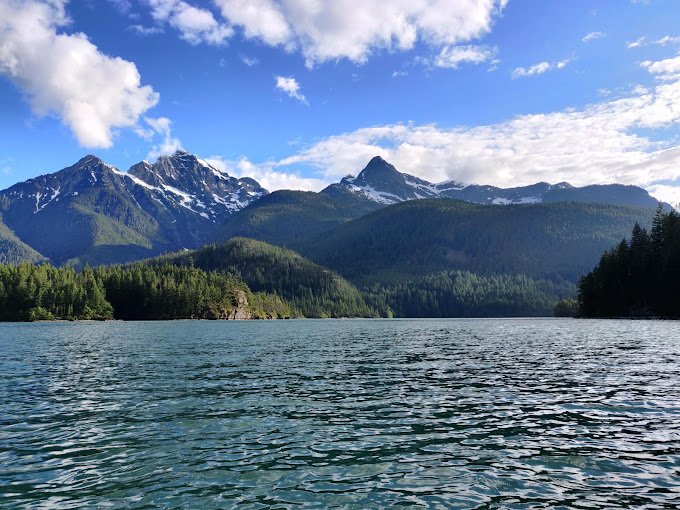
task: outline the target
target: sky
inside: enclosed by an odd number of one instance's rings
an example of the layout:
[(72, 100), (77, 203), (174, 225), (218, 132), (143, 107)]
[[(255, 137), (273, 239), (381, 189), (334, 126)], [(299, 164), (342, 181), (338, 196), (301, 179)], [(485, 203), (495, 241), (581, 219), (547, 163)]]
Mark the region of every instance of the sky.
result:
[(90, 153), (123, 170), (138, 162), (182, 149), (207, 159), (231, 175), (253, 177), (268, 189), (318, 190), (348, 174), (357, 174), (373, 156), (380, 155), (403, 171), (437, 183), (446, 180), (511, 187), (543, 181), (582, 185), (617, 182), (642, 186), (661, 199), (680, 204), (680, 10), (677, 0), (456, 0), (35, 0), (0, 0), (0, 188), (71, 165)]

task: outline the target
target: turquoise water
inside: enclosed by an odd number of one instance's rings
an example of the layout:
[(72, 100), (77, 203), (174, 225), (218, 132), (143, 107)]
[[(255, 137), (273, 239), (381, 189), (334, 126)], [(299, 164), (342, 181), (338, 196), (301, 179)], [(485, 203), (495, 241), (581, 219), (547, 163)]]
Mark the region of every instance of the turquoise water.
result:
[(5, 508), (259, 508), (328, 507), (381, 508), (386, 506), (444, 508), (676, 508), (680, 503), (680, 323), (649, 321), (497, 320), (310, 320), (269, 322), (211, 322), (0, 324), (0, 507)]

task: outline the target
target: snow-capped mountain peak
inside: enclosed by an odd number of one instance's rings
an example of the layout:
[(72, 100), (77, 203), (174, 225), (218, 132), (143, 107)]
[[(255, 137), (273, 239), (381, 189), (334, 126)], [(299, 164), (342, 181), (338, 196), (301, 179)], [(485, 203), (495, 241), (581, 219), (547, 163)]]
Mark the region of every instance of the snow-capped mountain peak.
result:
[[(0, 192), (1, 211), (5, 222), (32, 242), (41, 253), (51, 257), (58, 253), (66, 259), (77, 251), (78, 243), (91, 244), (103, 243), (112, 246), (124, 246), (122, 239), (148, 239), (143, 242), (157, 250), (197, 246), (206, 241), (215, 226), (224, 223), (231, 215), (267, 193), (255, 180), (247, 178), (237, 179), (217, 170), (206, 162), (190, 154), (182, 152), (160, 158), (154, 163), (143, 161), (134, 165), (126, 173), (91, 155), (86, 156), (71, 166), (56, 172), (39, 176), (17, 184)], [(53, 232), (62, 232), (60, 239), (61, 249), (50, 239)], [(38, 225), (50, 224), (49, 235), (38, 234)]]
[(145, 184), (157, 201), (164, 203), (173, 203), (193, 212), (215, 223), (224, 220), (226, 216), (242, 208), (268, 192), (252, 179), (237, 179), (217, 169), (204, 160), (183, 151), (177, 151), (172, 155), (159, 157), (154, 164), (144, 161), (132, 166), (128, 171), (129, 175)]
[(338, 186), (374, 202), (387, 205), (409, 200), (428, 198), (450, 198), (491, 205), (528, 204), (532, 203), (566, 201), (587, 202), (603, 202), (648, 207), (654, 207), (656, 202), (645, 190), (634, 186), (611, 185), (589, 186), (577, 188), (564, 181), (554, 185), (545, 182), (540, 182), (532, 185), (509, 188), (502, 188), (486, 185), (467, 185), (451, 180), (435, 184), (409, 174), (400, 172), (392, 165), (377, 155), (368, 164), (356, 177), (346, 177), (337, 184), (331, 185), (327, 190)]

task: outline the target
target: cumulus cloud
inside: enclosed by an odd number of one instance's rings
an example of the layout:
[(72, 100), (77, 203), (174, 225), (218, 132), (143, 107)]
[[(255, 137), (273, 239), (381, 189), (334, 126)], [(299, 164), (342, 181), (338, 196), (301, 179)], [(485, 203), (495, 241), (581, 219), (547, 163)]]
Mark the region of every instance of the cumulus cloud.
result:
[(259, 39), (272, 46), (280, 45), (289, 46), (293, 43), (293, 34), (280, 5), (270, 0), (215, 0), (215, 4), (220, 8), (222, 15), (232, 23), (242, 27), (246, 37)]
[(161, 135), (161, 142), (154, 145), (147, 156), (147, 160), (152, 161), (163, 155), (169, 155), (173, 154), (178, 150), (184, 150), (183, 146), (180, 140), (172, 135), (171, 130), (171, 120), (164, 117), (155, 118), (147, 117), (144, 119), (150, 129), (146, 133), (146, 137), (150, 139), (157, 135)]
[(326, 181), (318, 178), (310, 178), (302, 177), (299, 172), (294, 172), (278, 171), (273, 168), (274, 163), (270, 162), (266, 162), (261, 164), (254, 164), (246, 158), (242, 157), (235, 161), (231, 161), (218, 156), (214, 156), (205, 159), (212, 165), (220, 170), (238, 178), (245, 177), (250, 177), (256, 180), (266, 189), (270, 191), (282, 189), (292, 189), (306, 191), (319, 191), (326, 186)]
[(182, 0), (148, 0), (153, 18), (158, 22), (166, 22), (180, 33), (180, 37), (191, 44), (204, 43), (214, 45), (222, 45), (233, 33), (233, 29), (227, 24), (218, 22), (210, 10), (196, 7)]
[(582, 42), (586, 42), (584, 43), (590, 42), (597, 39), (603, 38), (605, 34), (603, 32), (595, 31), (594, 31), (587, 34), (582, 38)]
[(671, 185), (658, 184), (650, 186), (647, 189), (650, 194), (659, 200), (671, 204), (675, 209), (680, 209), (680, 185), (675, 186)]
[(134, 127), (145, 112), (157, 104), (159, 96), (150, 86), (142, 86), (139, 72), (133, 63), (104, 54), (81, 33), (71, 34), (59, 33), (69, 22), (65, 10), (66, 0), (1, 0), (0, 5), (0, 74), (4, 74), (22, 91), (35, 114), (39, 116), (56, 114), (71, 130), (80, 144), (86, 147), (109, 147), (113, 144), (114, 130), (118, 128)]
[(640, 64), (652, 73), (658, 75), (659, 78), (664, 80), (673, 79), (680, 76), (680, 54), (679, 56), (659, 61), (645, 61)]
[(570, 63), (571, 59), (565, 59), (560, 61), (554, 62), (543, 61), (529, 67), (517, 67), (512, 73), (512, 77), (513, 79), (535, 75), (539, 75), (552, 70), (559, 70), (564, 68)]
[(276, 87), (286, 93), (290, 97), (298, 100), (303, 103), (308, 104), (307, 100), (300, 90), (300, 86), (296, 79), (293, 77), (275, 76)]
[(288, 51), (300, 51), (309, 67), (331, 60), (346, 59), (359, 63), (366, 62), (373, 52), (381, 50), (407, 50), (413, 48), (418, 40), (437, 48), (454, 45), (481, 37), (490, 31), (494, 20), (506, 5), (508, 0), (392, 0), (388, 2), (381, 0), (344, 0), (324, 1), (296, 0), (212, 0), (225, 23), (219, 25), (210, 11), (194, 8), (184, 0), (146, 0), (151, 4), (154, 17), (159, 20), (170, 21), (190, 43), (208, 39), (202, 36), (194, 37), (194, 30), (188, 33), (181, 27), (176, 12), (190, 9), (201, 10), (204, 21), (210, 25), (210, 32), (219, 26), (222, 39), (231, 36), (232, 27), (238, 27), (246, 38), (259, 40), (268, 45), (281, 47)]
[(494, 48), (490, 48), (485, 46), (473, 45), (463, 45), (461, 46), (447, 46), (443, 47), (435, 59), (433, 63), (436, 67), (456, 69), (463, 63), (480, 64), (492, 60), (498, 51)]
[[(401, 170), (434, 182), (452, 179), (463, 182), (515, 186), (544, 181), (554, 182), (567, 181), (577, 185), (618, 182), (646, 187), (660, 198), (667, 199), (678, 189), (668, 184), (680, 180), (680, 147), (642, 135), (641, 130), (665, 129), (680, 124), (680, 77), (673, 80), (659, 80), (654, 87), (636, 87), (627, 96), (560, 112), (519, 116), (508, 121), (484, 126), (444, 128), (435, 125), (395, 124), (370, 127), (326, 138), (283, 159), (250, 167), (271, 177), (279, 173), (297, 176), (300, 169), (311, 170), (314, 179), (304, 185), (314, 184), (317, 189), (350, 173), (356, 174), (373, 156), (379, 155), (393, 163)], [(651, 62), (646, 68), (657, 77), (662, 78), (669, 67)], [(279, 186), (297, 186), (295, 179), (281, 179)]]

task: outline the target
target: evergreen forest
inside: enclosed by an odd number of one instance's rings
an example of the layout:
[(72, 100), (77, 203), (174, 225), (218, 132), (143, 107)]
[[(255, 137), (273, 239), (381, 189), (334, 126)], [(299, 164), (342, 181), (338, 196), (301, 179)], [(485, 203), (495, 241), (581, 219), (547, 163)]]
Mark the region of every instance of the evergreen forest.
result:
[(35, 265), (24, 263), (14, 266), (0, 265), (0, 321), (77, 320), (101, 320), (112, 319), (135, 320), (188, 319), (192, 318), (213, 319), (233, 318), (235, 313), (244, 318), (283, 318), (292, 316), (291, 308), (279, 297), (273, 294), (253, 293), (240, 279), (228, 273), (208, 272), (195, 268), (178, 267), (169, 265), (147, 265), (139, 263), (126, 266), (101, 267), (93, 269), (87, 267), (78, 273), (71, 267), (55, 267), (48, 264)]
[(649, 231), (638, 224), (634, 226), (629, 240), (625, 239), (612, 249), (605, 252), (594, 270), (580, 279), (578, 292), (579, 314), (584, 317), (655, 317), (680, 318), (680, 218), (680, 214), (674, 211), (666, 212), (660, 208), (656, 212)]

